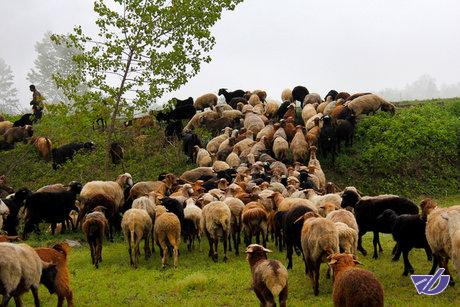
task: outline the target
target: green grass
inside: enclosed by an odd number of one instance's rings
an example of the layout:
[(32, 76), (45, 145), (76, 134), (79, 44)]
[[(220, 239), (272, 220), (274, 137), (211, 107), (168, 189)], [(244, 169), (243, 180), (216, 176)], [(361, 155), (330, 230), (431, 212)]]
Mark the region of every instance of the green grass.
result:
[[(222, 263), (222, 244), (219, 245), (219, 263), (213, 263), (207, 255), (208, 245), (204, 239), (190, 254), (182, 243), (178, 269), (171, 267), (162, 270), (160, 257), (157, 248), (153, 257), (146, 261), (142, 255), (138, 269), (130, 268), (127, 246), (119, 235), (113, 243), (105, 243), (103, 250), (103, 261), (98, 270), (91, 265), (89, 249), (87, 244), (72, 250), (69, 257), (69, 268), (74, 298), (76, 305), (117, 306), (121, 305), (144, 306), (256, 306), (259, 302), (251, 289), (250, 269), (243, 252), (237, 257), (230, 251), (228, 263)], [(418, 295), (409, 277), (402, 277), (403, 265), (401, 260), (395, 263), (391, 261), (391, 251), (394, 245), (391, 235), (380, 235), (384, 251), (379, 259), (373, 260), (369, 254), (365, 257), (358, 255), (360, 261), (364, 264), (363, 268), (373, 272), (382, 283), (385, 291), (385, 305), (390, 306), (460, 306), (460, 293), (459, 286), (449, 287), (441, 294), (434, 296)], [(332, 282), (325, 278), (327, 265), (323, 264), (321, 268), (320, 295), (316, 298), (312, 293), (311, 283), (305, 275), (303, 262), (300, 257), (294, 256), (294, 268), (289, 273), (289, 306), (332, 306)], [(427, 274), (432, 264), (427, 260), (423, 250), (418, 249), (411, 251), (410, 260), (417, 274)], [(45, 246), (67, 238), (82, 240), (81, 232), (57, 237), (46, 235), (32, 237), (29, 243), (35, 246)], [(56, 295), (50, 295), (45, 288), (40, 286), (40, 297), (44, 306), (54, 306), (57, 301)], [(442, 207), (460, 203), (460, 194), (437, 200)], [(372, 236), (369, 232), (364, 238), (364, 246), (372, 255)], [(285, 263), (285, 254), (276, 251), (269, 256)], [(27, 305), (32, 304), (32, 295), (28, 293), (23, 296)], [(270, 242), (267, 247), (275, 250), (274, 243)]]

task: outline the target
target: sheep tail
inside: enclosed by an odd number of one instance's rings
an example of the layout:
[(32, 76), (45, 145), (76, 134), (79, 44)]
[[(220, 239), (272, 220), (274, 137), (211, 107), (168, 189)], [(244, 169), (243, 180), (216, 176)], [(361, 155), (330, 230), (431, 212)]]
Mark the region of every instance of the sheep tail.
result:
[(133, 250), (136, 250), (134, 249), (135, 245), (135, 233), (134, 229), (130, 229), (130, 239), (131, 245), (130, 243), (131, 247), (129, 247)]

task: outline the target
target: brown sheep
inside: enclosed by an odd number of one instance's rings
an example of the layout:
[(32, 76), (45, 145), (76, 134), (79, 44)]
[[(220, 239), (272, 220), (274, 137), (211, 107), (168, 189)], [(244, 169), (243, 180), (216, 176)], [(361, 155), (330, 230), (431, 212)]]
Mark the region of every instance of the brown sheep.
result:
[(92, 212), (86, 215), (82, 227), (83, 232), (90, 247), (92, 263), (98, 269), (99, 264), (102, 260), (102, 248), (103, 238), (108, 232), (108, 221), (104, 215), (105, 207), (97, 206), (99, 207), (94, 208)]
[[(180, 240), (181, 228), (180, 222), (176, 214), (170, 212), (166, 212), (162, 213), (157, 212), (156, 221), (154, 227), (155, 238), (162, 254), (162, 264), (163, 268), (166, 267), (168, 258), (168, 246), (171, 246), (173, 249), (174, 265), (176, 268), (178, 265), (178, 260)], [(161, 208), (163, 206), (157, 206), (157, 208)]]
[(279, 302), (281, 307), (286, 306), (286, 304), (288, 293), (288, 273), (283, 264), (277, 260), (267, 260), (267, 254), (270, 250), (256, 244), (250, 244), (246, 251), (247, 255), (247, 259), (251, 268), (252, 276), (252, 286), (260, 302), (260, 306), (276, 306), (275, 297), (279, 296)]
[(0, 124), (0, 135), (2, 135), (9, 129), (13, 127), (13, 123), (9, 121), (1, 121)]
[(382, 285), (376, 278), (374, 274), (361, 268), (357, 268), (356, 265), (360, 263), (350, 254), (334, 254), (329, 257), (329, 265), (331, 266), (333, 273), (333, 300), (334, 306), (361, 306), (384, 307), (384, 293)]
[(211, 93), (209, 93), (198, 97), (198, 98), (195, 99), (194, 104), (193, 102), (195, 108), (198, 110), (203, 110), (207, 107), (215, 106), (217, 104), (218, 98), (215, 94)]
[(242, 229), (244, 234), (245, 244), (250, 245), (251, 244), (252, 236), (256, 236), (256, 243), (259, 244), (260, 242), (260, 236), (262, 236), (262, 241), (263, 246), (266, 246), (267, 233), (268, 229), (268, 213), (265, 209), (263, 205), (258, 202), (249, 202), (243, 209), (241, 218), (242, 220)]
[[(41, 259), (42, 261), (56, 265), (57, 273), (55, 279), (55, 291), (58, 297), (58, 307), (62, 306), (65, 298), (69, 307), (73, 306), (73, 294), (70, 288), (69, 272), (68, 271), (67, 257), (70, 250), (70, 246), (66, 242), (62, 242), (55, 245), (51, 248), (35, 248), (35, 250)], [(51, 294), (55, 292), (50, 291)]]
[(13, 127), (7, 130), (3, 135), (5, 141), (11, 144), (15, 143), (16, 142), (26, 141), (27, 138), (32, 137), (33, 133), (33, 129), (31, 125), (27, 125), (23, 127)]
[(39, 154), (44, 160), (49, 161), (51, 156), (52, 144), (51, 140), (49, 138), (43, 137), (38, 137), (33, 140), (33, 144), (34, 146), (37, 150)]
[(296, 133), (294, 137), (291, 142), (290, 147), (292, 154), (293, 161), (296, 162), (305, 161), (308, 153), (308, 144), (306, 140), (302, 130), (302, 126), (298, 125), (296, 128)]

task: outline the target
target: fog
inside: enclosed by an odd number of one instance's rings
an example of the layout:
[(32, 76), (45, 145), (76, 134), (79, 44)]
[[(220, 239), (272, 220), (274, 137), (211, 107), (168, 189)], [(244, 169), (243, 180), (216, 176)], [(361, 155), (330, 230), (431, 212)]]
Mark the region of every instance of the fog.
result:
[[(178, 90), (163, 97), (159, 102), (166, 100), (173, 96), (182, 97), (196, 96), (208, 92), (215, 92), (220, 88), (265, 89), (271, 97), (278, 99), (283, 88), (304, 85), (312, 92), (318, 92), (323, 96), (330, 89), (349, 92), (372, 91), (387, 95), (389, 99), (405, 99), (404, 89), (424, 76), (435, 83), (437, 91), (427, 93), (436, 97), (459, 92), (460, 51), (459, 18), (460, 2), (453, 0), (396, 0), (352, 1), (329, 0), (322, 1), (284, 0), (246, 0), (232, 12), (226, 12), (212, 30), (218, 42), (211, 54), (212, 62), (203, 65), (200, 73)], [(31, 97), (26, 78), (36, 56), (34, 48), (35, 43), (43, 38), (44, 32), (67, 33), (78, 23), (89, 32), (95, 31), (92, 1), (56, 0), (22, 0), (18, 1), (0, 1), (0, 36), (1, 40), (0, 55), (13, 70), (21, 104), (27, 107)], [(47, 89), (38, 89), (46, 96)], [(426, 96), (411, 95), (420, 99)]]

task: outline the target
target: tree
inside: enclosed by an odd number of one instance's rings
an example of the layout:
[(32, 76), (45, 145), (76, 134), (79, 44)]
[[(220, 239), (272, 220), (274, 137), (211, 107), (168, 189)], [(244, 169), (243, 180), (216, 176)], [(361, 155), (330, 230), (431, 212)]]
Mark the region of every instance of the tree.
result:
[(17, 98), (17, 89), (14, 87), (13, 82), (14, 77), (11, 69), (1, 57), (0, 60), (0, 113), (5, 113), (10, 114), (19, 112), (19, 104), (18, 106), (19, 101)]
[[(107, 140), (107, 152), (112, 139), (116, 120), (118, 115), (131, 116), (135, 110), (144, 111), (167, 91), (178, 89), (199, 71), (201, 63), (211, 61), (208, 53), (216, 43), (209, 29), (219, 20), (223, 9), (233, 10), (241, 0), (115, 0), (109, 6), (102, 0), (95, 0), (94, 9), (98, 16), (96, 23), (98, 30), (97, 39), (84, 34), (80, 26), (75, 27), (73, 33), (68, 36), (70, 41), (65, 42), (62, 36), (53, 36), (53, 40), (58, 43), (63, 43), (82, 52), (72, 58), (79, 66), (81, 73), (66, 77), (60, 76), (55, 80), (70, 99), (75, 100), (76, 111), (88, 111), (88, 100), (92, 107), (103, 113), (111, 112)], [(78, 94), (74, 88), (81, 83), (86, 84), (89, 90), (83, 94)], [(105, 161), (107, 167), (108, 153)]]
[[(74, 73), (78, 68), (77, 64), (72, 60), (74, 56), (78, 54), (78, 50), (76, 48), (68, 47), (64, 44), (57, 44), (51, 40), (52, 32), (46, 32), (42, 40), (35, 44), (35, 50), (37, 53), (37, 57), (34, 62), (34, 66), (28, 74), (27, 78), (30, 83), (35, 85), (46, 99), (48, 103), (53, 102), (62, 102), (69, 104), (70, 102), (63, 90), (58, 88), (53, 78), (57, 73), (64, 78)], [(77, 89), (78, 92), (82, 93), (84, 89), (81, 85)]]

